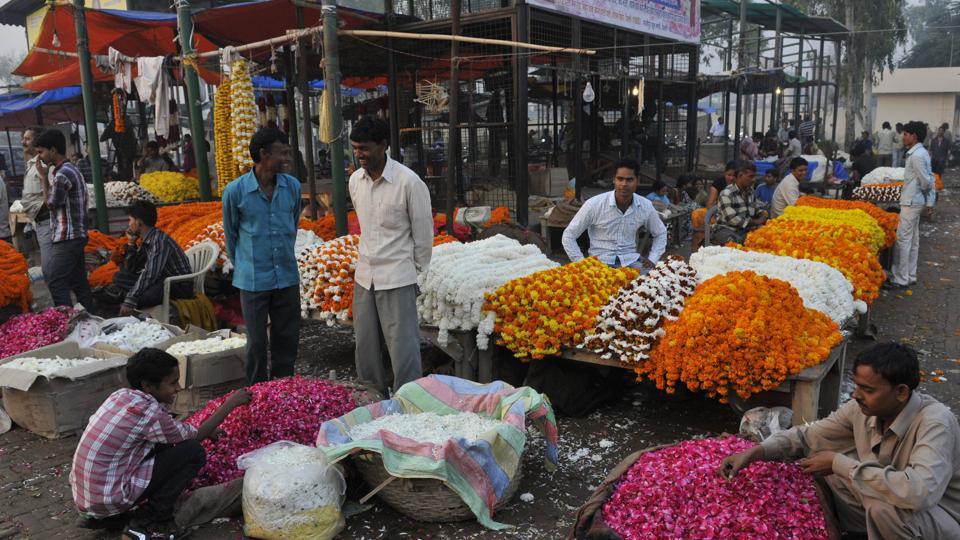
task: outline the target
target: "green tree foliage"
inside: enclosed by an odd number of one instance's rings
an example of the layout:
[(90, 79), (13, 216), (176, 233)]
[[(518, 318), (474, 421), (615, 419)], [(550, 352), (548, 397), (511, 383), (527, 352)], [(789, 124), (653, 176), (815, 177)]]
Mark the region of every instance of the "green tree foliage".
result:
[(947, 67), (960, 63), (960, 33), (953, 29), (938, 30), (938, 28), (960, 26), (960, 0), (928, 0), (923, 4), (910, 6), (905, 13), (911, 40), (913, 45), (906, 57), (900, 62), (900, 67), (916, 68), (929, 67)]

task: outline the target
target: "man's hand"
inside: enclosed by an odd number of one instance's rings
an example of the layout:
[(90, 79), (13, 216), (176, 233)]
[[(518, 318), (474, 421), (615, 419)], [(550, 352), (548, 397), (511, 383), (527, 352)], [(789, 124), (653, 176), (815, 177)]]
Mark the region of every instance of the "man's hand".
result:
[(119, 315), (122, 316), (129, 316), (134, 314), (136, 310), (134, 307), (125, 303), (120, 306)]
[(47, 181), (48, 167), (39, 157), (36, 161), (36, 166), (37, 170), (41, 177), (42, 183), (46, 183)]
[(643, 268), (649, 269), (653, 269), (656, 265), (650, 259), (643, 257), (641, 257), (642, 264)]
[(756, 446), (748, 450), (727, 457), (723, 461), (719, 470), (719, 473), (728, 480), (733, 478), (739, 471), (745, 468), (755, 461), (759, 461), (763, 459), (763, 448), (760, 446)]
[(933, 217), (934, 213), (934, 207), (930, 206), (926, 206), (928, 207), (925, 207), (923, 212), (925, 217), (929, 219)]
[(833, 473), (832, 466), (836, 452), (819, 452), (807, 458), (799, 460), (799, 463), (802, 467), (805, 473), (818, 476), (826, 476)]
[(246, 388), (241, 388), (232, 393), (224, 402), (224, 406), (225, 406), (232, 410), (240, 406), (248, 404), (251, 399), (251, 395)]

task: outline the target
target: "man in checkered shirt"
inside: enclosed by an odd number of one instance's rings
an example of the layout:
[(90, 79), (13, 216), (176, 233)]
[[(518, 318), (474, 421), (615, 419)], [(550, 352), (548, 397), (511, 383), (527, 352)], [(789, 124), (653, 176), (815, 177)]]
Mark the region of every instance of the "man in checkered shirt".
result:
[(205, 453), (200, 441), (213, 435), (220, 424), (233, 409), (249, 402), (251, 396), (244, 388), (235, 392), (198, 428), (175, 420), (164, 406), (171, 405), (180, 389), (178, 360), (167, 353), (157, 349), (145, 348), (130, 358), (127, 368), (127, 376), (130, 387), (115, 391), (96, 411), (82, 435), (74, 456), (70, 479), (74, 501), (82, 516), (80, 527), (102, 529), (119, 528), (129, 520), (124, 537), (137, 540), (158, 539), (172, 540), (182, 536), (173, 521), (175, 501), (205, 465)]
[(743, 161), (738, 164), (736, 180), (721, 192), (718, 201), (717, 221), (713, 227), (711, 245), (723, 245), (731, 241), (741, 243), (745, 241), (747, 232), (765, 223), (768, 215), (766, 211), (760, 209), (755, 193), (752, 187), (756, 173), (756, 165), (749, 161)]

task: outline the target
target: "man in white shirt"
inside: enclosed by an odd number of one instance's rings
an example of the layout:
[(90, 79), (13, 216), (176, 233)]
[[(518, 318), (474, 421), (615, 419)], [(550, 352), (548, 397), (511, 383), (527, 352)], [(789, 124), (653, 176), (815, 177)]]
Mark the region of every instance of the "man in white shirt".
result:
[(893, 155), (895, 139), (895, 132), (893, 131), (889, 122), (883, 122), (882, 128), (875, 136), (879, 158), (878, 166), (883, 167), (891, 167), (893, 163)]
[(800, 195), (799, 186), (799, 180), (806, 178), (808, 166), (808, 162), (802, 157), (796, 157), (791, 160), (789, 166), (791, 171), (778, 185), (774, 192), (771, 204), (771, 219), (778, 217), (783, 214), (787, 206), (791, 206), (795, 204)]
[(709, 132), (710, 136), (714, 139), (719, 139), (723, 138), (726, 134), (726, 127), (722, 116), (717, 118), (717, 119), (711, 128)]
[(784, 159), (789, 161), (796, 157), (800, 157), (802, 154), (802, 145), (795, 130), (791, 130), (789, 133), (789, 140), (785, 154)]
[(47, 166), (39, 159), (37, 149), (34, 144), (41, 133), (41, 128), (28, 128), (22, 132), (22, 143), (25, 167), (21, 203), (27, 216), (31, 220), (37, 237), (41, 260), (41, 268), (46, 279), (50, 276), (50, 260), (52, 248), (50, 213), (46, 205), (47, 194), (46, 187), (47, 183), (41, 180), (47, 175)]
[[(565, 252), (572, 262), (585, 258), (576, 241), (584, 231), (588, 231), (590, 242), (589, 255), (612, 267), (634, 267), (642, 270), (651, 267), (658, 262), (666, 247), (667, 229), (649, 200), (636, 194), (638, 184), (637, 163), (631, 159), (621, 159), (615, 166), (614, 190), (592, 197), (585, 202), (564, 231), (562, 241)], [(642, 227), (646, 228), (653, 240), (648, 260), (644, 260), (637, 250), (637, 231)]]
[(901, 189), (900, 205), (901, 209), (900, 213), (895, 253), (895, 262), (892, 275), (882, 288), (889, 289), (900, 289), (916, 283), (920, 232), (920, 218), (925, 207), (932, 209), (935, 201), (934, 181), (929, 154), (920, 141), (926, 136), (926, 127), (922, 122), (912, 121), (903, 126), (903, 140), (907, 153), (903, 185)]
[(356, 123), (350, 135), (353, 152), (360, 166), (349, 178), (349, 191), (361, 228), (353, 304), (353, 318), (356, 342), (356, 366), (359, 380), (386, 396), (391, 378), (382, 357), (381, 334), (392, 362), (393, 390), (421, 377), (420, 337), (416, 298), (417, 271), (427, 272), (432, 252), (433, 226), (430, 196), (426, 184), (409, 168), (387, 157), (389, 126), (382, 120), (367, 116)]

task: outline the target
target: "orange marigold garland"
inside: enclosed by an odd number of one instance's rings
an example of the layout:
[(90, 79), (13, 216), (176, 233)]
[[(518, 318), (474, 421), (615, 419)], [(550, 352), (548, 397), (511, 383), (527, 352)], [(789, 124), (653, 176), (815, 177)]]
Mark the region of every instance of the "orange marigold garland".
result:
[(125, 118), (126, 96), (123, 90), (117, 88), (112, 91), (112, 109), (114, 121), (114, 131), (117, 133), (123, 133), (125, 130)]
[(434, 236), (433, 241), (433, 247), (447, 243), (458, 242), (460, 241), (457, 238), (446, 234), (447, 233), (441, 233)]
[(637, 373), (652, 380), (661, 389), (671, 394), (681, 382), (694, 391), (702, 391), (725, 402), (732, 391), (744, 399), (755, 393), (776, 388), (786, 377), (823, 362), (842, 339), (836, 324), (825, 314), (804, 307), (799, 294), (786, 282), (746, 271), (723, 274), (710, 279), (699, 285), (676, 320), (666, 323), (664, 336), (653, 349), (648, 360), (636, 366)]
[(123, 237), (113, 237), (106, 235), (95, 229), (90, 229), (88, 232), (88, 241), (84, 249), (84, 253), (93, 253), (100, 249), (112, 252), (115, 249), (124, 243)]
[(88, 280), (91, 287), (101, 287), (109, 285), (112, 283), (114, 275), (120, 270), (117, 264), (112, 261), (108, 261), (107, 263), (93, 270), (88, 276)]
[(299, 222), (298, 228), (312, 231), (325, 242), (336, 237), (335, 218), (334, 214), (328, 214), (319, 218), (318, 220), (302, 219)]
[(501, 207), (497, 207), (492, 210), (490, 219), (483, 226), (487, 228), (497, 224), (511, 222), (511, 217), (509, 208), (502, 206)]
[(630, 268), (611, 268), (594, 258), (588, 258), (563, 266), (538, 272), (508, 282), (487, 296), (483, 311), (495, 313), (494, 330), (500, 334), (497, 343), (506, 346), (519, 358), (540, 358), (558, 353), (561, 348), (580, 345), (595, 325), (597, 315), (615, 293), (640, 274), (637, 270)]
[(29, 311), (32, 298), (27, 262), (23, 255), (6, 242), (0, 241), (0, 307), (5, 307), (17, 303), (23, 312)]
[(811, 196), (802, 196), (797, 201), (796, 205), (801, 206), (808, 206), (841, 210), (851, 210), (856, 209), (864, 211), (876, 220), (879, 226), (883, 229), (885, 237), (884, 247), (889, 247), (893, 245), (896, 239), (896, 233), (899, 221), (899, 215), (895, 213), (886, 211), (873, 204), (861, 201), (855, 201), (828, 199)]
[(345, 321), (352, 316), (352, 302), (354, 290), (354, 273), (358, 256), (359, 235), (348, 235), (302, 249), (297, 255), (298, 266), (300, 274), (301, 302), (301, 311), (305, 318), (312, 311), (315, 316), (331, 325), (338, 321)]

